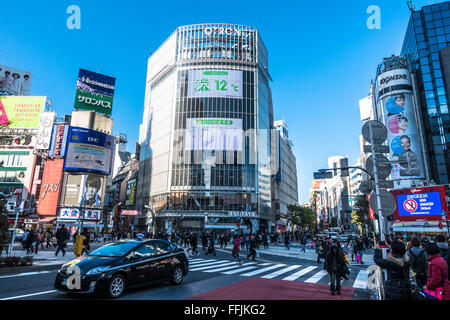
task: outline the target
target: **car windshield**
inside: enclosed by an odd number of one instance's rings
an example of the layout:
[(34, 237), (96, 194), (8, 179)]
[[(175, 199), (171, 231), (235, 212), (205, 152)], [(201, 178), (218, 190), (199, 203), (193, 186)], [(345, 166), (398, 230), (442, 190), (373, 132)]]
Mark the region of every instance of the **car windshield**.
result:
[(132, 242), (120, 242), (118, 243), (110, 244), (97, 249), (93, 251), (88, 255), (93, 256), (98, 256), (115, 257), (119, 257), (123, 256), (137, 245), (136, 243)]

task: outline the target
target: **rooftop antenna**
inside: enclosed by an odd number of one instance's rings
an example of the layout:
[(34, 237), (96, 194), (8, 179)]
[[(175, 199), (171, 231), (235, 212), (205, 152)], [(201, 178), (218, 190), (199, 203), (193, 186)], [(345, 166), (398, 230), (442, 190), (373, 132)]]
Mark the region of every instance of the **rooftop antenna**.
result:
[(414, 12), (415, 10), (415, 6), (416, 8), (415, 4), (412, 4), (412, 1), (407, 1), (408, 9), (409, 7), (410, 12)]

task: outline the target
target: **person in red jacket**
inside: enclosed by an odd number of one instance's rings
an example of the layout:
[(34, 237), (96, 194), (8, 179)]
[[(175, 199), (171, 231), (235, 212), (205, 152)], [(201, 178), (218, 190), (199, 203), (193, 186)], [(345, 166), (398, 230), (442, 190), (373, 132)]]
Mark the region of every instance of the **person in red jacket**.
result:
[(428, 255), (427, 261), (429, 261), (428, 270), (429, 278), (425, 287), (424, 285), (424, 290), (434, 290), (439, 287), (443, 287), (443, 300), (450, 300), (450, 282), (448, 278), (448, 267), (447, 263), (441, 256), (439, 247), (434, 243), (428, 243), (425, 248)]
[(236, 262), (237, 263), (241, 266), (242, 266), (242, 263), (239, 257), (240, 248), (241, 244), (241, 241), (238, 235), (236, 234), (234, 235), (233, 244), (232, 255)]

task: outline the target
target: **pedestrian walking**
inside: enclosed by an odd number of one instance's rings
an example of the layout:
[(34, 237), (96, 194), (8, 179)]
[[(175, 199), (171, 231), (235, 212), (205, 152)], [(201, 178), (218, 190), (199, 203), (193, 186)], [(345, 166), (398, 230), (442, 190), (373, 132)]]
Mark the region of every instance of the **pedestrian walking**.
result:
[(26, 254), (29, 254), (33, 252), (34, 248), (33, 249), (33, 244), (35, 240), (35, 236), (32, 230), (28, 230), (28, 233), (26, 238), (24, 242), (24, 246), (26, 251)]
[(198, 256), (200, 254), (197, 250), (198, 240), (197, 233), (194, 232), (191, 237), (190, 242), (191, 244), (192, 254), (193, 256), (195, 252)]
[(337, 245), (332, 245), (329, 251), (326, 256), (325, 261), (324, 268), (330, 276), (330, 287), (331, 295), (341, 295), (341, 279), (345, 273), (345, 265), (346, 263), (342, 251), (338, 249)]
[(409, 270), (411, 263), (411, 261), (406, 253), (406, 249), (405, 244), (397, 240), (393, 240), (390, 245), (390, 251), (386, 259), (383, 259), (382, 254), (379, 244), (375, 245), (374, 262), (381, 268), (387, 270), (387, 279), (385, 282), (384, 291), (386, 300), (412, 300), (412, 295), (411, 284), (409, 278)]
[(352, 262), (354, 262), (355, 254), (355, 240), (350, 237), (348, 243), (348, 251), (350, 256), (351, 254), (351, 258)]
[(239, 257), (240, 248), (241, 244), (241, 241), (238, 235), (236, 233), (234, 236), (233, 243), (232, 256), (239, 265), (242, 266), (242, 263)]
[(55, 254), (56, 257), (61, 250), (62, 252), (64, 257), (65, 253), (65, 249), (66, 243), (69, 238), (69, 233), (64, 224), (62, 224), (60, 228), (57, 231), (55, 236), (57, 240), (57, 248)]
[(324, 242), (321, 238), (317, 238), (317, 240), (315, 242), (315, 251), (317, 255), (317, 263), (321, 263), (321, 260), (320, 260), (324, 255), (324, 251), (323, 242)]
[(306, 251), (306, 245), (307, 239), (306, 235), (300, 235), (300, 236), (301, 252), (305, 253)]
[(290, 248), (290, 242), (289, 235), (287, 232), (284, 237), (284, 242), (285, 246), (287, 249), (288, 251)]
[(82, 233), (85, 237), (84, 241), (83, 242), (83, 249), (81, 254), (88, 253), (90, 252), (90, 236), (88, 231), (85, 227)]
[(426, 284), (423, 288), (428, 295), (434, 295), (439, 300), (450, 300), (450, 282), (448, 276), (448, 264), (441, 255), (441, 248), (435, 243), (428, 243), (425, 247), (426, 251), (429, 256), (426, 260), (429, 262), (428, 269), (429, 278)]
[(359, 238), (356, 242), (355, 247), (356, 257), (356, 262), (363, 264), (363, 254), (365, 250), (364, 245), (362, 238)]
[(202, 246), (202, 252), (206, 251), (207, 250), (208, 242), (208, 238), (205, 232), (202, 232), (201, 238)]
[(414, 279), (416, 284), (418, 288), (422, 288), (426, 285), (427, 279), (427, 262), (426, 260), (428, 256), (425, 249), (421, 248), (419, 239), (415, 238), (411, 238), (411, 247), (408, 251), (408, 254), (411, 261), (411, 268), (414, 274)]
[(249, 244), (249, 248), (250, 252), (247, 256), (247, 258), (248, 260), (251, 255), (253, 261), (256, 261), (255, 257), (256, 255), (256, 248), (257, 244), (256, 243), (256, 239), (255, 235), (252, 234), (250, 238)]
[(216, 256), (215, 245), (215, 240), (213, 235), (212, 234), (209, 238), (209, 243), (207, 251), (205, 254), (206, 257), (209, 254), (213, 254), (213, 256)]

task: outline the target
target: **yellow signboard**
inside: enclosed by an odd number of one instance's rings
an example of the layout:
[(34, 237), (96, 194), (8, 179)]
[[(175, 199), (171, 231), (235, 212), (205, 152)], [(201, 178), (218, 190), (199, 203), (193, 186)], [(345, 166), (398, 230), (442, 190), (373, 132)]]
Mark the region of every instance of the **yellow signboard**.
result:
[(0, 96), (0, 127), (15, 128), (19, 128), (38, 129), (39, 127), (41, 115), (45, 108), (46, 97), (22, 96)]

